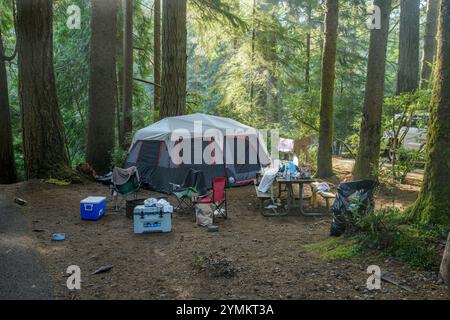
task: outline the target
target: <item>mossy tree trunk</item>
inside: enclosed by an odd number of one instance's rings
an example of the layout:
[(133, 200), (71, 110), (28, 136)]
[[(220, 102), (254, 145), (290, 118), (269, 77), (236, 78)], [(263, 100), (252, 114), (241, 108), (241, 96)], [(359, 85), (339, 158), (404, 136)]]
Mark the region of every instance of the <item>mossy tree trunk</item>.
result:
[(450, 226), (450, 111), (450, 0), (442, 0), (440, 9), (437, 56), (433, 82), (433, 92), (430, 110), (430, 119), (428, 129), (427, 152), (427, 161), (425, 169), (424, 178), (419, 196), (414, 204), (409, 210), (410, 214), (417, 222)]
[(317, 170), (316, 177), (321, 178), (329, 177), (333, 175), (332, 160), (333, 124), (333, 106), (334, 98), (335, 76), (336, 53), (337, 47), (337, 36), (339, 9), (338, 0), (325, 0), (325, 28), (324, 32), (325, 36), (323, 49), (322, 64), (321, 96), (320, 109), (319, 147), (318, 149)]
[(20, 106), (21, 106), (25, 174), (28, 179), (37, 178), (67, 178), (72, 176), (68, 155), (65, 146), (63, 123), (57, 100), (53, 61), (53, 0), (17, 0), (17, 32)]
[(359, 179), (376, 178), (379, 163), (381, 131), (381, 121), (384, 95), (386, 59), (388, 36), (391, 7), (391, 0), (377, 0), (373, 3), (381, 9), (381, 29), (371, 29), (365, 94), (362, 121), (360, 129), (360, 140), (356, 162), (353, 171), (353, 175), (354, 179)]
[(8, 86), (6, 67), (4, 56), (3, 41), (1, 31), (0, 34), (0, 184), (8, 184), (16, 182), (17, 178), (17, 172), (15, 162), (13, 147), (13, 139), (11, 123)]

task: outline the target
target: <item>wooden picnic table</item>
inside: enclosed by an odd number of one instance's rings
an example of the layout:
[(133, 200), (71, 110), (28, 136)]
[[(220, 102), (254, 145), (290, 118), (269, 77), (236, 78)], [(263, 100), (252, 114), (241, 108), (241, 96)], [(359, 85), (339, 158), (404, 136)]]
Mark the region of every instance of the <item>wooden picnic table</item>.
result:
[[(304, 202), (304, 185), (310, 185), (317, 181), (313, 179), (286, 179), (281, 177), (277, 177), (276, 180), (278, 184), (279, 196), (280, 197), (283, 190), (282, 188), (283, 184), (286, 188), (285, 190), (287, 193), (287, 212), (291, 212), (294, 209), (298, 209), (301, 214), (305, 216), (323, 216), (325, 213), (313, 212), (305, 212), (304, 205), (303, 200)], [(296, 184), (299, 186), (299, 193), (298, 198), (296, 197), (293, 186)]]

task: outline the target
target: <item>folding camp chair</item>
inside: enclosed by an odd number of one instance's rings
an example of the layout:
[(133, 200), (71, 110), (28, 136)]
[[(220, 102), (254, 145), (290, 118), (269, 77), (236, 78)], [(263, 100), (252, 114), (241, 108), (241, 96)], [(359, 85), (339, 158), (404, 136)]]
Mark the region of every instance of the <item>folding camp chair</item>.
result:
[(227, 220), (227, 208), (226, 189), (227, 177), (214, 177), (212, 183), (212, 190), (207, 194), (203, 196), (199, 195), (193, 195), (193, 200), (195, 203), (208, 204), (213, 204), (215, 208), (212, 219), (214, 224), (215, 215), (221, 216)]
[(127, 201), (125, 200), (130, 200), (130, 196), (137, 200), (137, 194), (140, 189), (141, 185), (139, 176), (138, 171), (136, 167), (132, 167), (125, 169), (114, 167), (113, 171), (111, 183), (111, 193), (114, 199), (114, 207), (117, 212), (122, 206), (118, 204), (118, 196), (121, 195), (123, 199), (122, 199), (121, 203)]
[(203, 195), (207, 193), (207, 190), (205, 185), (203, 172), (192, 169), (189, 169), (185, 177), (182, 185), (171, 183), (170, 184), (172, 187), (172, 193), (176, 198), (178, 202), (177, 206), (175, 207), (175, 211), (182, 212), (193, 212), (195, 208), (191, 198), (195, 195)]

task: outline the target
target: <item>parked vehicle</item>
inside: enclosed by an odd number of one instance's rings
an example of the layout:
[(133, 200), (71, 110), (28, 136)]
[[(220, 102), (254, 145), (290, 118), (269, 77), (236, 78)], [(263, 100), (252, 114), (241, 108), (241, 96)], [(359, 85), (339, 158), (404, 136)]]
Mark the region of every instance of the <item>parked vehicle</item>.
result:
[[(401, 126), (397, 134), (393, 129), (385, 131), (383, 138), (385, 139), (387, 147), (385, 151), (386, 156), (392, 161), (394, 152), (394, 145), (397, 149), (402, 147), (408, 151), (412, 151), (425, 150), (424, 146), (425, 146), (427, 138), (427, 129), (428, 115), (414, 115), (413, 117), (395, 126), (397, 128)], [(402, 114), (398, 114), (394, 116), (396, 121), (402, 121)]]

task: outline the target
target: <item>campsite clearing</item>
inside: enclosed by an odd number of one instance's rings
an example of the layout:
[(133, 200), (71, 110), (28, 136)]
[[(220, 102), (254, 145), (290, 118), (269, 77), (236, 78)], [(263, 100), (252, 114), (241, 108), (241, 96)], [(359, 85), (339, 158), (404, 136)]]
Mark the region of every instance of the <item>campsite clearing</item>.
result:
[[(194, 224), (192, 215), (173, 214), (173, 232), (166, 234), (151, 234), (140, 236), (134, 234), (131, 221), (125, 217), (125, 212), (111, 212), (112, 202), (107, 203), (109, 210), (106, 216), (97, 222), (81, 221), (79, 215), (79, 201), (89, 195), (108, 196), (108, 188), (100, 184), (92, 183), (57, 186), (34, 180), (13, 185), (0, 187), (5, 199), (13, 200), (17, 196), (27, 200), (28, 204), (16, 212), (25, 216), (30, 240), (28, 245), (33, 247), (46, 263), (53, 282), (54, 295), (56, 299), (238, 299), (268, 298), (273, 299), (449, 299), (450, 293), (438, 280), (437, 273), (416, 270), (403, 263), (375, 252), (346, 259), (327, 260), (308, 250), (305, 246), (329, 239), (330, 217), (304, 217), (293, 214), (284, 217), (270, 218), (263, 217), (259, 211), (259, 204), (252, 185), (229, 190), (229, 220), (217, 219), (220, 232), (212, 233)], [(381, 291), (370, 291), (366, 290), (367, 267), (371, 265), (379, 265), (382, 271), (390, 274), (414, 291), (408, 292), (395, 285), (383, 282)], [(409, 176), (408, 184), (396, 189), (397, 199), (396, 205), (404, 206), (412, 202), (418, 194), (420, 175), (414, 174)], [(69, 265), (78, 265), (81, 269), (82, 286), (80, 291), (69, 291), (66, 286), (67, 277), (66, 270)], [(342, 178), (348, 173), (351, 162), (336, 159), (334, 168)], [(391, 205), (390, 195), (382, 189), (377, 198), (377, 205)], [(58, 243), (51, 241), (51, 235), (57, 232), (66, 233), (66, 240)], [(94, 270), (106, 265), (115, 265), (109, 272), (93, 275)], [(139, 196), (149, 196), (155, 193), (144, 191)], [(0, 234), (0, 240), (5, 238), (7, 234)]]

